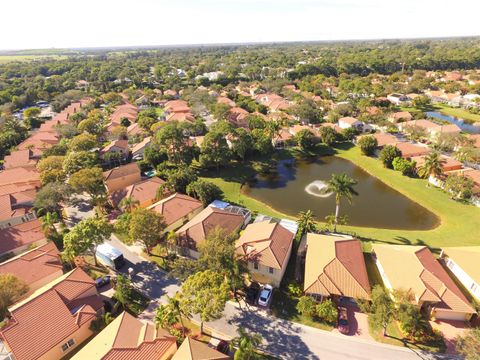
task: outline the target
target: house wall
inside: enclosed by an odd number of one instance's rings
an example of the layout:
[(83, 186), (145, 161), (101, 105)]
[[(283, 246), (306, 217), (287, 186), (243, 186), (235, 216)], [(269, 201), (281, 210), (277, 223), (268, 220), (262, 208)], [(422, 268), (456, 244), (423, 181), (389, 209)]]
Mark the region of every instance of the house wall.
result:
[(252, 279), (260, 283), (266, 283), (270, 284), (275, 287), (279, 287), (285, 273), (291, 254), (292, 246), (290, 246), (287, 256), (281, 269), (273, 268), (273, 275), (269, 271), (269, 267), (262, 264), (258, 264), (258, 269), (254, 269), (254, 263), (248, 260), (248, 267), (252, 276)]
[(37, 218), (35, 213), (33, 211), (22, 216), (17, 217), (8, 219), (6, 220), (0, 221), (0, 229), (4, 229), (10, 227), (21, 224), (25, 222), (33, 220)]
[(446, 265), (464, 286), (476, 299), (480, 301), (480, 284), (476, 283), (459, 265), (455, 263), (452, 259), (448, 258), (446, 261)]
[(203, 210), (203, 207), (201, 207), (174, 222), (167, 227), (165, 229), (162, 234), (168, 233), (168, 232), (177, 230), (179, 228), (194, 217)]
[(457, 320), (462, 321), (469, 320), (471, 316), (471, 314), (461, 313), (463, 312), (457, 312), (441, 309), (432, 308), (431, 316), (437, 319), (446, 320)]
[(386, 288), (388, 288), (391, 292), (393, 289), (393, 288), (389, 281), (387, 276), (380, 262), (377, 258), (376, 256), (373, 256), (375, 263), (378, 269), (383, 282)]
[(135, 172), (137, 173), (132, 174), (122, 177), (114, 179), (108, 180), (105, 183), (107, 188), (109, 192), (111, 192), (122, 189), (128, 186), (141, 181), (141, 177), (140, 172)]
[[(60, 342), (49, 351), (42, 355), (38, 360), (56, 360), (60, 359), (72, 351), (88, 339), (94, 333), (90, 329), (90, 325), (93, 320), (87, 322), (83, 325), (76, 331), (72, 334), (67, 337)], [(62, 351), (61, 346), (65, 343), (72, 338), (75, 342), (75, 345), (71, 347), (65, 352)]]

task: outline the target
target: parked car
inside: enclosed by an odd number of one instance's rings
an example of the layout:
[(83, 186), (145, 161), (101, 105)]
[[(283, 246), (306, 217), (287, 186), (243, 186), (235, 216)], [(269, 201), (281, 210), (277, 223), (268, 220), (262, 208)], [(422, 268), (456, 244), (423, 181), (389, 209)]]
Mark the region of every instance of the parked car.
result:
[(107, 276), (100, 277), (95, 280), (95, 284), (97, 289), (101, 288), (109, 284), (111, 280), (111, 278), (109, 275), (105, 275)]
[(273, 288), (271, 285), (267, 284), (266, 284), (261, 291), (258, 301), (258, 304), (262, 306), (268, 306), (270, 300), (273, 292)]
[(348, 315), (347, 308), (342, 306), (338, 307), (338, 322), (337, 327), (340, 333), (345, 334), (349, 334), (350, 329), (349, 328)]
[(246, 302), (250, 304), (255, 304), (255, 302), (260, 291), (260, 285), (256, 282), (252, 282), (246, 291)]

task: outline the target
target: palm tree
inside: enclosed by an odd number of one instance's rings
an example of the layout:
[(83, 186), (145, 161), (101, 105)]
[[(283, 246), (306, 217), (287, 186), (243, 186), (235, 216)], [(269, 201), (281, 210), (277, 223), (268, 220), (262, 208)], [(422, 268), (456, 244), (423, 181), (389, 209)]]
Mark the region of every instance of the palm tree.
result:
[(180, 322), (182, 329), (183, 336), (185, 336), (185, 327), (183, 321), (184, 317), (188, 319), (191, 317), (191, 314), (187, 312), (180, 306), (180, 302), (177, 293), (172, 297), (167, 296), (167, 303), (159, 306), (156, 310), (155, 318), (155, 322), (157, 326), (164, 327), (168, 327)]
[(183, 320), (184, 317), (188, 319), (191, 317), (191, 314), (182, 307), (180, 306), (180, 302), (179, 298), (177, 294), (174, 294), (176, 295), (172, 297), (168, 297), (168, 301), (167, 305), (170, 307), (173, 313), (180, 322), (181, 323), (183, 336), (185, 337), (185, 328)]
[(57, 213), (55, 212), (46, 212), (44, 216), (42, 218), (41, 216), (42, 229), (48, 238), (51, 235), (56, 233), (57, 232), (54, 224), (58, 222), (59, 221), (59, 217)]
[(347, 199), (350, 204), (352, 203), (352, 199), (353, 195), (358, 195), (358, 193), (354, 190), (353, 186), (357, 184), (357, 181), (351, 178), (347, 174), (343, 173), (341, 174), (332, 174), (331, 179), (327, 183), (327, 192), (335, 193), (335, 199), (336, 205), (334, 227), (334, 232), (336, 232), (339, 217), (340, 201), (343, 198)]
[(135, 199), (130, 196), (129, 196), (127, 197), (126, 197), (121, 200), (119, 205), (122, 210), (128, 213), (131, 213), (133, 209), (137, 207), (139, 205), (139, 201)]
[[(443, 170), (442, 164), (446, 161), (440, 158), (440, 156), (438, 152), (435, 151), (430, 153), (425, 157), (425, 161), (423, 165), (419, 167), (418, 171), (418, 175), (423, 178), (436, 177), (442, 174)], [(427, 187), (429, 184), (427, 181)]]
[(312, 232), (316, 229), (315, 221), (315, 217), (312, 211), (310, 210), (306, 210), (308, 211), (301, 211), (298, 215), (299, 220), (298, 221), (298, 229), (299, 229), (298, 233), (300, 237), (304, 235), (305, 233)]
[(262, 343), (262, 339), (261, 335), (257, 334), (250, 334), (243, 328), (239, 328), (238, 331), (239, 336), (233, 339), (230, 344), (230, 349), (233, 351), (236, 347), (237, 349), (234, 356), (234, 360), (251, 360), (259, 358), (256, 348)]

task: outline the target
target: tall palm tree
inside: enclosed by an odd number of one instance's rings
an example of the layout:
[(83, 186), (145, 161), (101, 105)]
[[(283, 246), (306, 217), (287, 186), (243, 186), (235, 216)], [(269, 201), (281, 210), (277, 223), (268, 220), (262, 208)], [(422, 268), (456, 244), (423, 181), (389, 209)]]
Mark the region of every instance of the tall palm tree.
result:
[[(436, 177), (442, 174), (443, 170), (443, 166), (445, 160), (440, 158), (440, 154), (435, 151), (430, 153), (425, 157), (425, 161), (423, 165), (419, 167), (418, 171), (418, 175), (423, 178)], [(426, 184), (429, 186), (429, 183)]]
[(119, 205), (122, 210), (128, 213), (129, 213), (139, 205), (139, 201), (135, 199), (130, 196), (129, 196), (127, 197), (126, 197), (121, 200)]
[(357, 181), (351, 178), (347, 174), (344, 173), (340, 174), (332, 174), (331, 179), (327, 183), (327, 191), (335, 194), (336, 209), (335, 210), (334, 233), (337, 229), (338, 220), (339, 216), (340, 204), (341, 199), (344, 198), (351, 204), (352, 202), (353, 195), (358, 195), (358, 194), (353, 187), (357, 184)]
[(55, 226), (53, 225), (59, 221), (59, 217), (57, 213), (55, 212), (46, 212), (44, 216), (42, 217), (41, 218), (42, 229), (48, 238), (51, 235), (56, 233), (57, 232)]
[(315, 221), (315, 217), (312, 211), (310, 210), (306, 210), (308, 211), (301, 211), (298, 215), (298, 233), (300, 237), (304, 234), (309, 232), (313, 232), (316, 228)]
[(180, 301), (177, 293), (172, 297), (168, 297), (168, 302), (167, 304), (171, 309), (176, 318), (180, 321), (182, 327), (182, 331), (184, 338), (185, 336), (185, 328), (183, 320), (183, 318), (187, 318), (187, 319), (191, 318), (191, 314), (187, 311), (180, 305)]
[(252, 333), (248, 333), (244, 328), (239, 328), (238, 331), (239, 336), (233, 339), (230, 344), (230, 348), (232, 351), (236, 348), (234, 359), (245, 360), (250, 360), (257, 359), (259, 355), (255, 349), (262, 343), (262, 336), (258, 334)]

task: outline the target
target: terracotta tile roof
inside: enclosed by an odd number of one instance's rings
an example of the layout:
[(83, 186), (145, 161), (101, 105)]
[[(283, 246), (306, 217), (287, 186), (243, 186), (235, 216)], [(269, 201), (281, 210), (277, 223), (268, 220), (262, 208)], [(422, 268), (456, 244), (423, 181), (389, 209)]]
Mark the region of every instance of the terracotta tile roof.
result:
[(16, 199), (11, 195), (0, 195), (0, 221), (3, 221), (23, 216), (28, 213), (32, 211), (32, 206), (24, 204), (15, 204)]
[(126, 165), (125, 165), (106, 171), (103, 173), (105, 182), (106, 181), (124, 177), (129, 175), (136, 174), (140, 177), (140, 169), (137, 163), (131, 163)]
[(220, 97), (217, 97), (217, 102), (220, 103), (226, 104), (230, 106), (231, 107), (235, 107), (236, 105), (236, 103), (232, 100), (227, 97), (222, 96), (218, 96)]
[(416, 302), (425, 301), (425, 300), (438, 302), (433, 306), (456, 312), (473, 314), (475, 311), (472, 307), (467, 299), (449, 276), (446, 271), (436, 259), (426, 246), (394, 245), (373, 245), (373, 249), (377, 258), (380, 262), (386, 276), (393, 289), (402, 289), (412, 291), (416, 298)]
[(59, 143), (59, 137), (57, 134), (46, 132), (37, 132), (32, 135), (17, 146), (17, 150), (23, 150), (28, 149), (31, 147), (42, 150), (49, 148), (53, 145)]
[(337, 124), (331, 123), (323, 123), (319, 125), (321, 126), (319, 127), (328, 127), (333, 129), (338, 133), (342, 132), (342, 128), (340, 128)]
[(398, 139), (393, 135), (386, 133), (373, 133), (375, 134), (359, 136), (361, 137), (358, 138), (362, 138), (364, 136), (373, 136), (377, 141), (377, 145), (380, 149), (381, 148), (387, 145), (395, 145), (398, 141)]
[[(442, 165), (443, 171), (447, 171), (458, 170), (463, 168), (463, 163), (451, 157), (443, 155), (440, 155), (440, 160), (442, 161)], [(416, 165), (417, 169), (422, 166), (425, 162), (425, 160), (426, 156), (424, 155), (422, 156), (415, 156), (411, 158), (411, 160), (416, 162)]]
[(211, 348), (206, 344), (197, 340), (187, 337), (183, 342), (176, 353), (172, 358), (172, 360), (226, 360), (230, 359), (227, 355), (223, 354), (216, 350)]
[(121, 122), (122, 118), (126, 118), (133, 123), (136, 119), (138, 115), (138, 109), (136, 106), (129, 103), (127, 103), (117, 106), (115, 110), (110, 116), (110, 120), (111, 122), (119, 124)]
[(41, 222), (37, 219), (30, 221), (4, 229), (0, 229), (0, 254), (7, 253), (13, 251), (18, 248), (31, 244), (40, 242), (46, 239), (41, 227)]
[(140, 134), (144, 134), (145, 132), (140, 126), (138, 123), (132, 123), (127, 129), (127, 134), (131, 136), (140, 135)]
[(231, 213), (231, 212), (208, 206), (176, 232), (184, 243), (187, 246), (195, 248), (200, 243), (204, 240), (211, 231), (218, 227), (225, 231), (227, 234), (232, 233), (240, 229), (244, 221), (244, 217), (240, 214)]
[(402, 157), (405, 158), (410, 158), (415, 156), (419, 156), (428, 154), (431, 150), (427, 147), (414, 144), (407, 142), (399, 142), (394, 145), (402, 152)]
[(148, 201), (155, 199), (157, 195), (157, 189), (166, 182), (157, 177), (153, 177), (128, 186), (123, 189), (117, 190), (110, 194), (110, 198), (114, 206), (118, 206), (124, 198), (132, 197), (132, 199), (136, 200), (141, 204)]
[(27, 149), (25, 150), (20, 150), (14, 151), (9, 155), (5, 156), (4, 161), (4, 168), (9, 169), (18, 167), (35, 166), (39, 159), (32, 158), (33, 156), (32, 152)]
[(409, 121), (412, 119), (412, 115), (407, 111), (403, 111), (399, 112), (396, 112), (391, 114), (390, 117), (396, 121), (400, 120)]
[(249, 224), (245, 229), (235, 245), (236, 251), (247, 258), (248, 260), (255, 261), (265, 266), (277, 269), (282, 269), (284, 265), (288, 260), (287, 256), (292, 246), (293, 242), (294, 234), (278, 223), (271, 223), (268, 221)]
[(468, 134), (468, 138), (472, 140), (473, 142), (473, 146), (477, 148), (480, 148), (480, 134)]
[(359, 240), (346, 236), (307, 233), (307, 252), (305, 266), (305, 270), (304, 291), (309, 294), (317, 294), (325, 296), (336, 295), (358, 298), (369, 299), (371, 290), (361, 245)]
[(151, 142), (151, 137), (146, 137), (140, 142), (134, 145), (131, 149), (132, 154), (134, 154), (139, 151), (149, 146)]
[(129, 148), (128, 144), (128, 140), (116, 140), (111, 142), (103, 148), (101, 150), (102, 153), (105, 153), (110, 151), (114, 148), (119, 148), (123, 150), (128, 150)]
[(342, 122), (347, 124), (352, 125), (361, 121), (357, 119), (352, 117), (343, 117), (338, 120), (338, 123)]
[(31, 166), (27, 167), (19, 167), (2, 171), (0, 171), (0, 186), (11, 185), (21, 185), (32, 184), (30, 185), (40, 186), (40, 175), (35, 166)]
[(86, 359), (93, 360), (155, 360), (167, 358), (173, 354), (177, 348), (176, 343), (176, 338), (160, 328), (157, 332), (154, 324), (136, 318), (126, 312), (123, 312), (74, 356), (71, 360), (82, 360)]
[(167, 116), (166, 121), (178, 121), (182, 122), (184, 121), (193, 122), (195, 121), (195, 117), (189, 112), (172, 112), (171, 114)]
[[(9, 308), (12, 319), (0, 332), (1, 337), (16, 359), (29, 360), (37, 359), (54, 347), (59, 346), (83, 325), (95, 318), (97, 309), (88, 304), (84, 304), (80, 307), (75, 309), (68, 307), (70, 303), (95, 288), (95, 283), (83, 270), (77, 268), (38, 290), (28, 298)], [(97, 296), (101, 308), (102, 304), (98, 295)], [(77, 294), (72, 299), (71, 294)]]
[(190, 113), (190, 107), (189, 107), (187, 102), (183, 100), (173, 100), (166, 103), (165, 104), (164, 109), (169, 112), (174, 113), (172, 112), (180, 113), (184, 112), (185, 113)]
[(9, 273), (24, 281), (29, 286), (60, 271), (62, 271), (63, 267), (60, 257), (60, 253), (53, 242), (48, 242), (48, 243), (10, 259), (0, 264), (0, 273)]
[(203, 207), (203, 203), (198, 200), (186, 195), (176, 193), (150, 206), (149, 209), (151, 209), (162, 215), (167, 226), (172, 224), (183, 218), (189, 214)]

